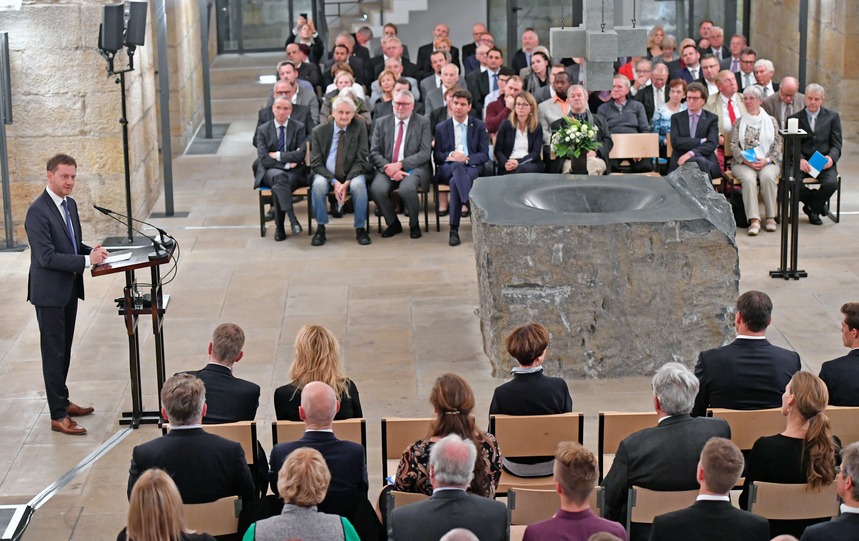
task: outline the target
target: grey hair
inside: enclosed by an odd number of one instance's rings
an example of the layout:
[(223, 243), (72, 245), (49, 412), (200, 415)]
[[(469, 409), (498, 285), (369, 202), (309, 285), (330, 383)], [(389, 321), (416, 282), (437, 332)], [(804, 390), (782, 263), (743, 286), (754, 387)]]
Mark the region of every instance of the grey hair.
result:
[(651, 69), (653, 66), (652, 62), (650, 60), (643, 58), (636, 63), (636, 68), (646, 63)]
[(575, 84), (576, 85), (572, 85), (569, 87), (567, 92), (569, 97), (573, 90), (581, 89), (584, 93), (586, 98), (587, 98), (588, 94), (583, 85)]
[(760, 101), (763, 100), (763, 90), (761, 86), (754, 84), (756, 85), (751, 85), (745, 88), (742, 93), (743, 97), (748, 97), (753, 96)]
[(450, 53), (450, 52), (442, 50), (434, 50), (431, 55), (431, 57), (437, 54), (443, 54), (445, 58), (447, 64), (453, 63), (452, 62), (452, 57)]
[(668, 415), (676, 415), (688, 413), (692, 410), (699, 388), (699, 381), (691, 371), (682, 364), (675, 362), (669, 362), (662, 366), (652, 378), (653, 391), (659, 401), (661, 409)]
[(805, 93), (806, 95), (813, 92), (818, 92), (821, 94), (821, 98), (825, 98), (825, 93), (824, 89), (820, 84), (813, 83), (806, 86)]
[(354, 47), (355, 43), (355, 38), (347, 31), (345, 31), (340, 33), (336, 36), (337, 38), (344, 37), (348, 39), (350, 44)]
[(724, 35), (724, 32), (722, 28), (717, 26), (714, 26), (710, 28), (709, 32), (713, 32), (713, 30), (715, 30), (723, 35)]
[(399, 46), (402, 46), (402, 42), (398, 37), (394, 36), (391, 37), (386, 40), (386, 44), (396, 41)]
[(456, 70), (456, 74), (459, 75), (460, 72), (459, 67), (457, 64), (450, 62), (449, 62), (441, 69), (443, 69), (449, 66), (453, 66)]
[(414, 94), (409, 90), (405, 90), (396, 91), (395, 96), (403, 96), (407, 97), (413, 104), (415, 101)]
[(447, 532), (444, 536), (440, 538), (440, 541), (479, 541), (479, 538), (473, 533), (469, 530), (464, 528), (457, 528)]
[(859, 500), (859, 442), (855, 442), (843, 448), (841, 454), (842, 464), (841, 462), (842, 475), (853, 480), (853, 486), (851, 491), (851, 495), (854, 500)]
[(279, 96), (274, 99), (274, 103), (276, 103), (281, 100), (283, 100), (287, 102), (290, 106), (291, 109), (292, 107), (292, 103), (288, 97), (282, 95), (280, 96)]
[(654, 73), (658, 72), (656, 71), (662, 72), (663, 70), (666, 74), (670, 74), (668, 67), (663, 63), (658, 63), (652, 67), (653, 74)]
[(340, 91), (336, 100), (332, 105), (332, 110), (335, 110), (337, 106), (341, 103), (347, 103), (350, 107), (353, 113), (357, 111), (357, 107), (355, 101), (351, 98), (356, 95), (351, 88), (345, 88)]
[(363, 26), (358, 29), (356, 33), (366, 37), (371, 38), (373, 37), (373, 33), (371, 29), (367, 26)]
[(754, 63), (754, 68), (762, 66), (769, 72), (774, 72), (774, 65), (770, 60), (766, 59), (759, 59)]
[(401, 66), (403, 66), (401, 59), (393, 58), (388, 58), (385, 62), (385, 64), (386, 68), (388, 64), (393, 62), (394, 63), (398, 64)]
[(440, 484), (454, 486), (469, 486), (474, 476), (474, 467), (477, 456), (477, 449), (472, 441), (463, 439), (456, 434), (451, 434), (437, 441), (430, 450), (429, 464), (432, 468), (435, 480)]
[(626, 82), (625, 83), (626, 88), (628, 89), (632, 86), (628, 78), (624, 75), (620, 74), (617, 74), (612, 78), (616, 80), (621, 79)]
[(663, 39), (662, 43), (663, 47), (668, 47), (676, 49), (677, 44), (676, 37), (670, 34), (666, 34)]

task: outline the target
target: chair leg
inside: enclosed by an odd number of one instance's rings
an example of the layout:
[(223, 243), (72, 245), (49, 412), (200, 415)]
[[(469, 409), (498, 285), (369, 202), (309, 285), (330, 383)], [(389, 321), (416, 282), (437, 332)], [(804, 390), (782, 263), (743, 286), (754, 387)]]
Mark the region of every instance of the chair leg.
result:
[(306, 197), (307, 205), (308, 232), (308, 236), (312, 235), (312, 195), (309, 190)]
[(260, 233), (261, 237), (265, 237), (266, 233), (265, 214), (265, 199), (261, 192), (258, 192), (259, 205), (260, 219)]
[(436, 228), (437, 232), (440, 232), (440, 221), (439, 214), (440, 210), (439, 195), (439, 191), (438, 186), (435, 182), (433, 185), (433, 193), (435, 210)]
[(429, 233), (428, 210), (428, 193), (424, 191), (421, 195), (421, 199), (422, 207), (424, 212), (425, 224), (425, 232)]

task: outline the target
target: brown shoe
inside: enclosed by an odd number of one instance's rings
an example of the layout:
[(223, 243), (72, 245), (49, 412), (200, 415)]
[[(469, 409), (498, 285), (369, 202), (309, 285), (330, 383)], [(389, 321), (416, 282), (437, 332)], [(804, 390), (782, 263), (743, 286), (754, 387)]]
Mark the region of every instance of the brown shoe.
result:
[(67, 416), (61, 420), (51, 420), (51, 427), (54, 432), (55, 431), (70, 435), (83, 435), (87, 432), (85, 428), (77, 424), (74, 420)]
[(88, 415), (94, 412), (94, 407), (82, 407), (70, 402), (66, 409), (67, 414), (71, 416), (83, 416)]

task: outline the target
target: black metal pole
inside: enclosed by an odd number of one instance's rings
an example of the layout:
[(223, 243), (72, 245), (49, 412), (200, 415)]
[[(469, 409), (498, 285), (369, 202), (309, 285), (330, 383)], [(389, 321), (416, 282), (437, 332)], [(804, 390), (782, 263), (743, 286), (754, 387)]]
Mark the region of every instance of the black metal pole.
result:
[(119, 121), (122, 126), (124, 167), (126, 196), (126, 208), (128, 221), (127, 234), (127, 239), (130, 244), (134, 242), (131, 223), (132, 219), (131, 185), (130, 182), (130, 164), (128, 134), (128, 123), (126, 109), (125, 71), (120, 73), (119, 83), (121, 87), (121, 117)]
[(4, 211), (4, 222), (6, 249), (10, 250), (15, 249), (13, 219), (11, 197), (11, 180), (9, 176), (7, 139), (6, 134), (6, 124), (8, 120), (11, 124), (11, 101), (8, 94), (10, 90), (8, 42), (8, 32), (0, 33), (0, 61), (2, 65), (0, 69), (0, 178), (2, 178), (2, 192)]
[(204, 115), (205, 139), (213, 139), (212, 128), (211, 89), (209, 66), (209, 51), (208, 47), (209, 35), (209, 23), (207, 15), (207, 0), (199, 0), (201, 49), (202, 87), (203, 85)]
[(799, 35), (800, 39), (799, 48), (799, 66), (798, 75), (799, 89), (804, 90), (806, 85), (807, 67), (808, 41), (808, 22), (809, 4), (808, 0), (800, 0), (799, 7)]

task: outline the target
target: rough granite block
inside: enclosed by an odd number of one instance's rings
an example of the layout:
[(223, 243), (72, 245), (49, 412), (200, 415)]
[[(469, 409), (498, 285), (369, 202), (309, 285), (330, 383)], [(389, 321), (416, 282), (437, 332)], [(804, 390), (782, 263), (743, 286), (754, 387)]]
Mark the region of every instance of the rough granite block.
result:
[(617, 51), (618, 35), (612, 30), (607, 30), (604, 32), (588, 30), (586, 40), (586, 51), (585, 58), (590, 62), (614, 62), (618, 57)]
[(578, 28), (550, 28), (550, 52), (553, 58), (578, 57), (584, 57), (586, 49), (586, 30), (580, 27)]
[(471, 192), (474, 238), (484, 350), (491, 360), (495, 377), (506, 376), (510, 363), (502, 340), (517, 326), (536, 321), (548, 327), (552, 339), (544, 366), (549, 374), (574, 379), (649, 376), (665, 362), (678, 361), (692, 367), (700, 351), (726, 343), (733, 332), (734, 306), (738, 293), (739, 268), (733, 215), (725, 198), (713, 191), (707, 176), (694, 165), (687, 165), (665, 178), (641, 176), (594, 177), (561, 175), (516, 175), (477, 179)]
[(585, 88), (589, 91), (611, 90), (613, 85), (614, 72), (614, 66), (613, 62), (589, 62), (583, 76), (583, 83)]
[(630, 27), (616, 27), (615, 30), (618, 36), (617, 47), (617, 56), (639, 56), (646, 57), (647, 53), (647, 38), (648, 32), (647, 28), (638, 27), (634, 28)]

